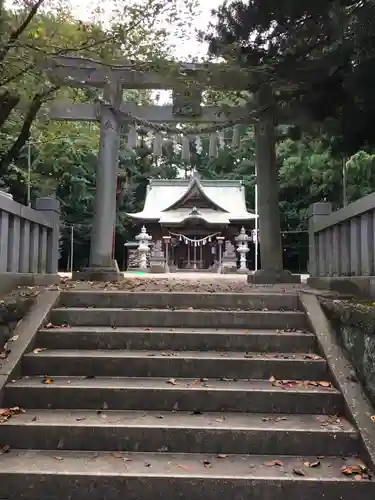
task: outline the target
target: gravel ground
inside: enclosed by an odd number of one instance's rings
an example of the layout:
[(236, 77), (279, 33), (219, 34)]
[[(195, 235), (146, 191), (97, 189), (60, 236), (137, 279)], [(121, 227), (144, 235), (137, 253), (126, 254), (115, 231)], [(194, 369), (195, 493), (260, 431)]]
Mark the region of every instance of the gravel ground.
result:
[(164, 291), (169, 292), (182, 292), (233, 293), (246, 293), (266, 291), (271, 292), (279, 292), (295, 290), (306, 288), (305, 284), (291, 285), (249, 285), (246, 280), (246, 276), (237, 276), (233, 278), (211, 276), (210, 278), (198, 276), (193, 280), (190, 274), (188, 278), (175, 275), (167, 278), (144, 276), (126, 276), (123, 281), (119, 282), (99, 283), (101, 282), (74, 282), (67, 278), (62, 278), (61, 288), (87, 289), (122, 290), (129, 292)]

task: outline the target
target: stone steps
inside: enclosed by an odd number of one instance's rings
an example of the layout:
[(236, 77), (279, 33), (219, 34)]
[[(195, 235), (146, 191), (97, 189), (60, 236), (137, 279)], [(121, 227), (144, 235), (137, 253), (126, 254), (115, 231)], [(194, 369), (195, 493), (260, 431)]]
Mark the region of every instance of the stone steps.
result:
[(308, 321), (296, 294), (225, 294), (139, 293), (70, 291), (62, 293), (60, 303), (51, 311), (50, 324), (41, 329), (21, 364), (22, 377), (7, 383), (3, 396), (3, 406), (20, 407), (25, 411), (0, 424), (0, 444), (6, 445), (0, 460), (1, 499), (56, 500), (63, 498), (99, 500), (152, 500), (159, 499), (190, 500), (201, 497), (207, 500), (280, 500), (289, 499), (366, 500), (375, 497), (375, 482), (361, 475), (360, 479), (342, 474), (344, 464), (365, 467), (360, 435), (346, 415), (345, 402), (319, 350), (315, 335), (305, 331)]
[(37, 336), (37, 346), (43, 348), (69, 349), (74, 345), (76, 349), (111, 349), (158, 350), (162, 351), (167, 349), (175, 351), (193, 350), (210, 351), (232, 351), (259, 352), (265, 349), (271, 352), (288, 353), (314, 353), (317, 349), (315, 335), (301, 331), (267, 330), (255, 330), (215, 329), (211, 328), (201, 329), (168, 328), (156, 327), (151, 328), (121, 327), (114, 329), (110, 327), (80, 327), (40, 329)]
[(58, 410), (29, 410), (25, 414), (17, 415), (1, 426), (0, 431), (12, 448), (24, 449), (33, 448), (46, 450), (50, 449), (69, 450), (151, 452), (232, 454), (291, 455), (324, 455), (351, 456), (358, 451), (358, 433), (345, 418), (331, 418), (324, 415), (303, 415), (230, 413), (156, 412), (132, 411)]
[(331, 415), (341, 413), (343, 409), (343, 402), (340, 392), (332, 387), (317, 387), (304, 383), (299, 384), (291, 383), (290, 387), (274, 386), (267, 380), (209, 380), (200, 384), (196, 379), (173, 379), (175, 385), (168, 383), (167, 378), (143, 378), (97, 377), (93, 379), (84, 377), (55, 377), (52, 372), (53, 384), (44, 384), (44, 377), (25, 377), (8, 384), (5, 389), (4, 398), (7, 407), (19, 405), (24, 408), (87, 409), (153, 410), (190, 411), (197, 409), (201, 411), (215, 411), (267, 413), (294, 413), (317, 414), (325, 413)]
[[(184, 500), (202, 498), (206, 500), (233, 499), (280, 500), (286, 498), (302, 500), (311, 500), (322, 498), (336, 500), (373, 499), (374, 483), (370, 481), (356, 481), (343, 475), (340, 470), (345, 462), (340, 458), (319, 458), (320, 466), (315, 468), (305, 467), (304, 463), (318, 461), (315, 456), (276, 456), (236, 455), (221, 459), (215, 455), (201, 454), (133, 453), (115, 454), (103, 452), (63, 451), (36, 451), (15, 451), (0, 461), (0, 478), (3, 498), (26, 500), (57, 499), (66, 498), (98, 500), (118, 500), (124, 498), (131, 500), (151, 499), (162, 500), (166, 498)], [(283, 466), (267, 466), (273, 459), (281, 462)], [(353, 458), (348, 463), (359, 464), (360, 460)]]
[(123, 308), (129, 309), (136, 308), (152, 308), (156, 309), (175, 308), (183, 308), (225, 310), (261, 310), (265, 309), (274, 310), (300, 310), (299, 297), (294, 293), (285, 292), (277, 294), (273, 293), (251, 293), (247, 294), (237, 293), (225, 293), (163, 292), (148, 292), (126, 293), (122, 291), (81, 291), (62, 292), (60, 303), (61, 307), (76, 307)]
[(304, 329), (306, 325), (305, 314), (301, 311), (226, 311), (218, 310), (178, 309), (174, 310), (166, 309), (134, 309), (112, 308), (76, 308), (55, 308), (51, 315), (51, 322), (56, 326), (65, 324), (77, 326), (146, 327), (200, 328), (208, 327), (227, 328), (240, 328), (247, 329), (251, 328), (268, 329)]
[(163, 352), (159, 351), (113, 350), (74, 350), (50, 349), (50, 350), (31, 352), (23, 357), (23, 374), (28, 375), (40, 375), (52, 373), (57, 376), (137, 377), (173, 377), (177, 374), (182, 378), (220, 378), (224, 376), (228, 378), (235, 378), (268, 379), (273, 376), (278, 379), (285, 379), (293, 373), (294, 380), (326, 380), (328, 377), (326, 361), (318, 356), (305, 353), (255, 353), (199, 351), (171, 351)]

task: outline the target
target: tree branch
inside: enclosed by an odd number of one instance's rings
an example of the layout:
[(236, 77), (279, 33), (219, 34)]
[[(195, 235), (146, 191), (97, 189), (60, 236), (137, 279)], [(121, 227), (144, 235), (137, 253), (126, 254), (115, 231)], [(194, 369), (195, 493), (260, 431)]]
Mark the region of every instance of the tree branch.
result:
[(5, 58), (9, 51), (20, 36), (27, 28), (36, 14), (39, 8), (45, 0), (37, 0), (35, 4), (31, 8), (29, 13), (19, 27), (14, 30), (9, 37), (8, 42), (4, 46), (2, 50), (0, 50), (0, 62), (4, 61)]
[(17, 138), (9, 149), (0, 159), (0, 171), (2, 174), (8, 170), (11, 163), (15, 161), (19, 156), (21, 149), (27, 141), (29, 139), (31, 127), (42, 105), (59, 87), (58, 86), (54, 86), (46, 90), (35, 95), (26, 114), (22, 127)]

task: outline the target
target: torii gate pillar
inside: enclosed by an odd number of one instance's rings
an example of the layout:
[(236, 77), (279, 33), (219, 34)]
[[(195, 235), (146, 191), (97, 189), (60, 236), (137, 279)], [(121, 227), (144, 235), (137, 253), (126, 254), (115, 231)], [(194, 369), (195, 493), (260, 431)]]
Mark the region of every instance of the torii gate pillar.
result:
[[(119, 119), (107, 106), (102, 105), (100, 116), (100, 141), (96, 175), (95, 205), (91, 236), (90, 258), (89, 267), (75, 274), (74, 279), (83, 279), (87, 281), (116, 281), (124, 278), (119, 271), (117, 264), (113, 257), (113, 238), (116, 222), (116, 191), (119, 155), (120, 127)], [(112, 105), (116, 109), (120, 108), (122, 100), (122, 86), (115, 81), (107, 84), (104, 88), (104, 101)]]
[(258, 202), (259, 226), (259, 234), (261, 258), (261, 269), (252, 274), (248, 275), (248, 282), (258, 284), (295, 283), (300, 283), (300, 277), (283, 268), (283, 252), (281, 236), (280, 211), (279, 207), (276, 147), (275, 118), (275, 111), (272, 105), (273, 99), (272, 88), (264, 86), (257, 92), (257, 103), (259, 109), (264, 109), (255, 125), (255, 150), (257, 170)]

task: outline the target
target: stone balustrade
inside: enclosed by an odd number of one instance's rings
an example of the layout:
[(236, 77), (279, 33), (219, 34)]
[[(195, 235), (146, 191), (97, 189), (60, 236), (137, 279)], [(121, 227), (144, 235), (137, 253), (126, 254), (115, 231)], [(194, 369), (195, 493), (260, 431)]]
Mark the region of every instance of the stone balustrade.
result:
[(51, 198), (38, 198), (35, 202), (34, 209), (17, 203), (7, 194), (0, 192), (0, 290), (19, 284), (40, 284), (56, 282), (58, 275), (59, 241), (59, 220), (60, 208), (58, 200)]
[(366, 294), (375, 295), (375, 192), (358, 200), (343, 208), (333, 212), (331, 203), (325, 202), (315, 203), (310, 207), (309, 232), (309, 261), (310, 285), (321, 288), (334, 289), (350, 293), (362, 292)]

